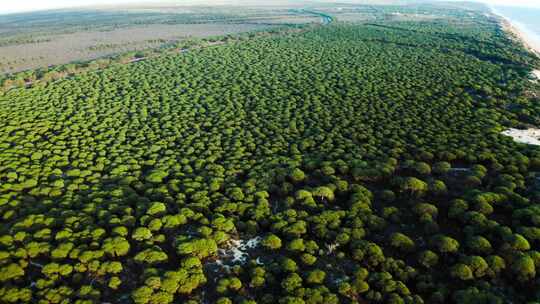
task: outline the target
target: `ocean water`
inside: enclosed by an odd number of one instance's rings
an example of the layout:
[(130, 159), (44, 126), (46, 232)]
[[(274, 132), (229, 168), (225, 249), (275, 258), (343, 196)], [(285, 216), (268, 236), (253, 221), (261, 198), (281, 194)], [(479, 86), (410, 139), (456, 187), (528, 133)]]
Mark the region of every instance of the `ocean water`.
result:
[(513, 7), (511, 6), (492, 6), (493, 11), (497, 14), (503, 16), (508, 19), (522, 32), (527, 36), (527, 40), (529, 40), (529, 43), (533, 45), (537, 48), (540, 47), (540, 8)]

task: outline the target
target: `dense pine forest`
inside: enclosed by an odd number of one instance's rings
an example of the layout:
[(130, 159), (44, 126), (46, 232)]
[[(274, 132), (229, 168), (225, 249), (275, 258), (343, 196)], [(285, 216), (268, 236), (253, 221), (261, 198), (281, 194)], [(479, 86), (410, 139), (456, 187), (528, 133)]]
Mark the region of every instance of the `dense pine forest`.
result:
[(420, 20), (375, 20), (361, 23), (335, 22), (277, 35), (260, 35), (240, 41), (118, 65), (45, 84), (9, 90), (0, 97), (0, 303), (241, 303), (324, 304), (348, 303), (539, 303), (540, 292), (540, 150), (499, 134), (504, 128), (540, 125), (540, 104), (534, 93), (540, 88), (527, 77), (539, 60), (503, 32), (497, 20), (481, 11), (453, 10), (450, 16)]

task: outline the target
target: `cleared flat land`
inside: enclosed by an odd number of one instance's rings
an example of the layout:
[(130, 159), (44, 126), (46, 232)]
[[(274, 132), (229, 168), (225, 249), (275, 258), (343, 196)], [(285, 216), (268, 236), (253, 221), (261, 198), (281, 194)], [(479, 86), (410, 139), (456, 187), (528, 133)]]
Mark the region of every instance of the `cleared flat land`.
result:
[(337, 5), (321, 3), (308, 5), (290, 3), (286, 5), (260, 6), (255, 5), (211, 7), (207, 6), (143, 5), (123, 7), (99, 7), (77, 10), (61, 10), (3, 16), (0, 20), (0, 73), (6, 74), (55, 65), (84, 61), (131, 51), (135, 51), (159, 47), (170, 43), (192, 38), (205, 38), (261, 30), (283, 26), (292, 26), (321, 22), (321, 17), (312, 12), (322, 12), (333, 16), (339, 21), (355, 23), (382, 21), (429, 21), (436, 17), (430, 10), (391, 5), (373, 6), (344, 3)]
[(0, 73), (10, 73), (79, 61), (84, 61), (124, 52), (159, 47), (168, 43), (193, 38), (205, 38), (267, 29), (275, 27), (320, 22), (319, 16), (282, 7), (246, 8), (239, 9), (198, 7), (132, 7), (112, 10), (101, 9), (72, 11), (53, 11), (30, 14), (9, 15), (0, 19)]
[(198, 24), (160, 25), (148, 25), (125, 28), (105, 32), (97, 31), (79, 32), (52, 36), (41, 42), (26, 44), (9, 45), (0, 48), (0, 68), (2, 72), (13, 72), (51, 65), (55, 65), (82, 60), (88, 60), (120, 52), (145, 49), (151, 47), (156, 47), (165, 43), (194, 37), (203, 38), (269, 28), (268, 25), (258, 24)]

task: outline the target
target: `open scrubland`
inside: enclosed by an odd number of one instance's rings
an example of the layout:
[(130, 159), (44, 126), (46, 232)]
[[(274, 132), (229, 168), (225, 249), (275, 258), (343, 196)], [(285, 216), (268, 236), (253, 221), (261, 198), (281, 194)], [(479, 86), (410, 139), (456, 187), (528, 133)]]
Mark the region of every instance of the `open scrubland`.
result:
[[(114, 65), (25, 88), (13, 88), (0, 95), (0, 299), (6, 303), (284, 303), (533, 303), (540, 295), (540, 151), (538, 147), (519, 143), (500, 133), (503, 129), (540, 126), (540, 101), (530, 93), (540, 88), (529, 76), (540, 60), (504, 32), (497, 21), (477, 8), (421, 5), (415, 6), (357, 6), (358, 11), (369, 12), (369, 22), (334, 21), (328, 24), (260, 35), (181, 53), (165, 53), (136, 62)], [(327, 15), (334, 9), (319, 7)]]
[(0, 73), (12, 73), (30, 69), (39, 68), (79, 61), (85, 61), (119, 53), (154, 48), (189, 39), (214, 37), (273, 28), (286, 25), (320, 23), (319, 17), (284, 7), (223, 8), (201, 7), (136, 7), (105, 9), (87, 9), (18, 14), (5, 16), (0, 19)]
[(144, 50), (153, 47), (158, 47), (165, 44), (195, 37), (204, 38), (218, 36), (268, 28), (268, 25), (244, 24), (239, 25), (231, 24), (202, 24), (164, 25), (151, 25), (135, 26), (108, 31), (90, 31), (56, 35), (36, 43), (12, 44), (0, 47), (0, 60), (3, 64), (4, 72), (13, 72), (52, 65), (58, 65), (76, 61), (84, 61), (122, 52)]

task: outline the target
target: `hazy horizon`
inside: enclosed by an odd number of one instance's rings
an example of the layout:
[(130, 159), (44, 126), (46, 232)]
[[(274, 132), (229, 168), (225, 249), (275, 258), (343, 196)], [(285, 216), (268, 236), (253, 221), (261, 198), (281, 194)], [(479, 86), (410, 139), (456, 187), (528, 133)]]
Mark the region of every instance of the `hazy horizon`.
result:
[[(32, 0), (21, 2), (16, 2), (4, 3), (0, 9), (0, 14), (7, 14), (29, 12), (54, 9), (75, 8), (94, 6), (108, 6), (132, 4), (151, 4), (186, 5), (240, 5), (253, 4), (262, 5), (269, 4), (267, 5), (294, 3), (299, 4), (303, 2), (326, 2), (330, 3), (339, 1), (325, 0), (302, 0), (298, 1), (276, 0), (257, 1), (251, 0), (189, 0), (185, 1), (165, 0), (107, 0), (52, 0), (46, 1)], [(480, 2), (493, 5), (536, 7), (540, 8), (540, 3), (536, 0), (471, 0), (475, 2)], [(391, 2), (386, 0), (373, 1), (367, 0), (346, 0), (338, 2), (359, 3), (376, 3)], [(416, 2), (413, 0), (391, 1), (394, 2)], [(433, 0), (439, 3), (440, 0)]]

